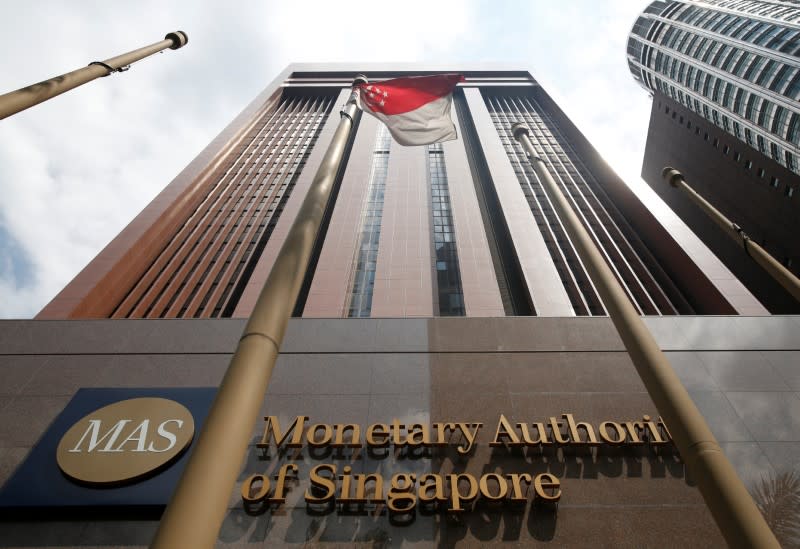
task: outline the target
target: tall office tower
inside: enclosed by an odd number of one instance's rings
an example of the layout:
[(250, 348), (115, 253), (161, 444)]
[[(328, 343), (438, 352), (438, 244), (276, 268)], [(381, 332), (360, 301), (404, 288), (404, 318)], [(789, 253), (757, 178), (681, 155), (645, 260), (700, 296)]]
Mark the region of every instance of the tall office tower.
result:
[(798, 150), (800, 134), (800, 5), (794, 2), (755, 0), (655, 0), (648, 6), (634, 24), (628, 44), (628, 63), (634, 78), (646, 89), (662, 93), (795, 173), (800, 173)]
[[(688, 260), (677, 241), (668, 234), (601, 159), (536, 81), (524, 72), (470, 72), (456, 94), (454, 112), (461, 139), (426, 147), (400, 147), (374, 118), (359, 117), (294, 315), (309, 317), (555, 316), (605, 315), (604, 307), (528, 161), (508, 130), (515, 120), (525, 121), (531, 128), (535, 144), (642, 315), (710, 314), (759, 311), (759, 305), (730, 277), (706, 277), (708, 270)], [(247, 316), (321, 160), (335, 126), (353, 74), (294, 69), (281, 76), (42, 311), (38, 318), (207, 318)], [(376, 70), (367, 74), (374, 81), (402, 74)]]
[(800, 190), (800, 8), (796, 2), (708, 0), (653, 1), (635, 22), (628, 41), (628, 63), (635, 80), (654, 96), (642, 176), (730, 269), (774, 313), (800, 312), (800, 306), (753, 262), (688, 200), (664, 184), (660, 170), (669, 165), (682, 171), (692, 186), (780, 261), (800, 275), (800, 243), (796, 240), (800, 224), (797, 194)]
[[(520, 119), (528, 125), (538, 153), (604, 254), (747, 486), (797, 469), (800, 452), (800, 323), (795, 316), (772, 316), (691, 233), (658, 221), (606, 164), (535, 79), (527, 71), (446, 68), (466, 76), (455, 92), (452, 111), (459, 139), (429, 146), (399, 147), (374, 117), (358, 114), (307, 273), (258, 417), (237, 417), (243, 427), (256, 424), (235, 486), (227, 495), (216, 547), (468, 546), (645, 547), (678, 546), (723, 546), (724, 540), (682, 461), (566, 233), (509, 127)], [(337, 127), (354, 75), (364, 72), (370, 80), (443, 72), (439, 66), (290, 65), (33, 320), (0, 320), (0, 546), (147, 546), (202, 424), (265, 279)], [(325, 496), (327, 481), (336, 484), (329, 504), (313, 499)], [(197, 485), (197, 497), (208, 498), (207, 483)], [(233, 456), (231, 448), (219, 445), (220, 456)]]

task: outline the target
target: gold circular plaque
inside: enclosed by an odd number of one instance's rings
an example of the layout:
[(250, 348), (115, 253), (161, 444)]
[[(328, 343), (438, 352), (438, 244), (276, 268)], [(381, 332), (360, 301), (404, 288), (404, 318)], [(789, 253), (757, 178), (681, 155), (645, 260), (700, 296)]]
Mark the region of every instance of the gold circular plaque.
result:
[(194, 422), (190, 411), (178, 402), (161, 398), (135, 398), (114, 403), (94, 411), (73, 425), (62, 437), (57, 449), (57, 461), (60, 468), (68, 477), (83, 482), (95, 484), (114, 484), (138, 479), (175, 460), (191, 443), (194, 433)]

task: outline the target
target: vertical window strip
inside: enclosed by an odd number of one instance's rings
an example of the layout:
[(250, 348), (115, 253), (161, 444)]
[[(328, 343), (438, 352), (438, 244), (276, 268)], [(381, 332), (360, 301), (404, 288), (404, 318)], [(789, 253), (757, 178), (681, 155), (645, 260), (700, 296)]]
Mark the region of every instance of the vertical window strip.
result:
[(426, 146), (426, 158), (430, 183), (433, 236), (439, 316), (465, 316), (464, 297), (460, 273), (447, 174), (444, 159), (444, 152), (441, 143)]
[(358, 241), (347, 316), (351, 318), (366, 318), (370, 317), (380, 238), (385, 189), (388, 167), (391, 138), (386, 125), (380, 124), (377, 133), (367, 185), (366, 200), (361, 215)]

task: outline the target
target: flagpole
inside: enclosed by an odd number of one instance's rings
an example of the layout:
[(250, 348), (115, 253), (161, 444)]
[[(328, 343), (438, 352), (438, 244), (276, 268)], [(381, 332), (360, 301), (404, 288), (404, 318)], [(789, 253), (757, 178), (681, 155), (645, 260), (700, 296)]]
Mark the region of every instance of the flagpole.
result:
[(116, 72), (121, 72), (127, 70), (129, 65), (144, 58), (167, 49), (179, 49), (188, 43), (188, 36), (182, 31), (175, 31), (166, 35), (164, 40), (152, 44), (120, 55), (101, 62), (97, 61), (91, 63), (86, 67), (25, 87), (15, 91), (0, 95), (0, 120), (33, 106), (100, 77), (104, 77)]
[(780, 548), (778, 542), (733, 467), (723, 453), (705, 421), (612, 272), (535, 150), (529, 136), (529, 130), (523, 123), (514, 123), (510, 129), (526, 152), (537, 176), (552, 202), (607, 310), (648, 392), (668, 427), (681, 456), (729, 546), (747, 548)]
[(730, 237), (740, 243), (745, 252), (750, 257), (763, 268), (797, 300), (800, 301), (800, 279), (774, 258), (763, 248), (751, 239), (737, 224), (732, 222), (691, 187), (689, 186), (681, 172), (671, 167), (665, 167), (662, 173), (663, 178), (668, 181), (671, 186), (684, 191), (686, 195), (708, 215)]
[(341, 119), (307, 194), (279, 252), (246, 326), (179, 483), (165, 511), (151, 547), (159, 549), (197, 549), (214, 547), (238, 475), (264, 398), (285, 331), (303, 281), (312, 251), (337, 174), (359, 110), (356, 101), (356, 86), (368, 80), (359, 74), (353, 82), (353, 93), (341, 112)]

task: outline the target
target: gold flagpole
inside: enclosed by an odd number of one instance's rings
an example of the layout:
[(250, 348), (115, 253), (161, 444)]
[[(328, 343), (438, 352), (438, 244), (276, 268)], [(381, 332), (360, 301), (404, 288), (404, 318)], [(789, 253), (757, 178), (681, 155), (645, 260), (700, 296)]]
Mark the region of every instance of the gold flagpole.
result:
[(222, 521), (263, 401), (286, 328), (299, 293), (334, 182), (358, 112), (355, 85), (368, 81), (360, 74), (355, 79), (353, 93), (341, 112), (340, 122), (306, 196), (282, 246), (259, 296), (180, 481), (164, 514), (151, 547), (162, 549), (197, 549), (214, 547)]
[(750, 239), (748, 235), (736, 224), (728, 219), (696, 191), (689, 186), (681, 172), (671, 167), (665, 167), (661, 175), (674, 187), (684, 191), (687, 196), (696, 204), (729, 236), (740, 243), (745, 252), (763, 268), (796, 299), (800, 302), (800, 279), (780, 263), (758, 244)]
[(166, 49), (179, 49), (188, 43), (188, 36), (182, 31), (175, 31), (166, 35), (164, 40), (155, 43), (100, 62), (96, 61), (91, 63), (86, 67), (25, 87), (15, 91), (0, 95), (0, 120), (5, 118), (100, 77), (108, 76), (114, 72), (121, 72), (127, 69), (130, 64)]
[(537, 175), (560, 217), (626, 348), (649, 394), (663, 418), (679, 451), (724, 537), (730, 547), (753, 548), (780, 548), (779, 544), (732, 466), (723, 453), (705, 421), (612, 272), (535, 150), (529, 136), (529, 130), (523, 123), (515, 123), (510, 129), (526, 152)]

